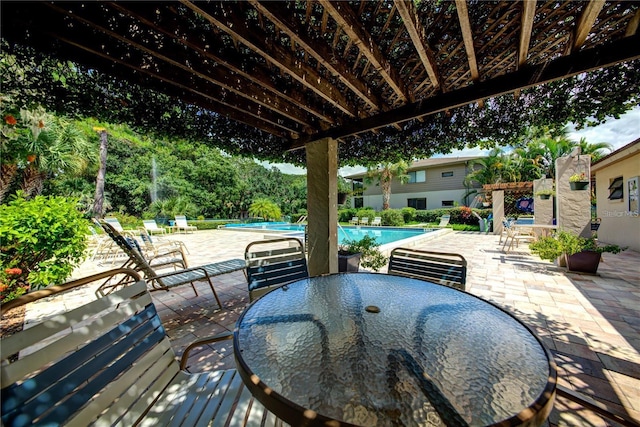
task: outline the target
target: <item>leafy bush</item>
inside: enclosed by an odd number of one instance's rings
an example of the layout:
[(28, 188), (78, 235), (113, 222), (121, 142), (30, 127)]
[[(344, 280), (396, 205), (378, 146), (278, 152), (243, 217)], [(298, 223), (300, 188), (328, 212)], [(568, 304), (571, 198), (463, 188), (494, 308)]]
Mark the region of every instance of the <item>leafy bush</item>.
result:
[(272, 201), (265, 198), (255, 199), (249, 208), (249, 214), (256, 217), (260, 217), (269, 220), (280, 220), (282, 214), (280, 209), (278, 205)]
[(357, 214), (353, 216), (358, 216), (359, 218), (368, 217), (370, 221), (376, 216), (377, 216), (375, 210), (371, 208), (365, 208), (357, 211)]
[(6, 302), (30, 290), (63, 283), (72, 273), (74, 268), (83, 260), (87, 245), (86, 236), (89, 232), (89, 223), (76, 208), (78, 202), (62, 197), (49, 197), (39, 196), (26, 201), (20, 192), (17, 197), (7, 204), (0, 207), (0, 300)]
[[(105, 215), (105, 217), (113, 217), (117, 218), (119, 223), (121, 224), (123, 228), (135, 228), (140, 227), (143, 225), (141, 220), (134, 216), (117, 212), (110, 212)], [(153, 219), (152, 217), (148, 219)], [(157, 224), (160, 225), (162, 224)]]
[(383, 225), (394, 226), (400, 226), (404, 225), (404, 220), (402, 212), (398, 210), (389, 209), (384, 211), (381, 213), (382, 221)]
[(339, 247), (339, 254), (345, 255), (361, 253), (360, 265), (365, 268), (370, 268), (377, 272), (381, 268), (388, 262), (388, 258), (381, 253), (376, 238), (365, 234), (360, 240), (348, 240)]
[(353, 218), (355, 216), (357, 216), (358, 209), (356, 208), (349, 208), (347, 209), (342, 209), (338, 211), (338, 221), (341, 222), (347, 222)]
[(530, 243), (529, 247), (532, 252), (537, 254), (542, 259), (553, 261), (563, 254), (572, 255), (584, 251), (593, 251), (601, 253), (605, 252), (616, 253), (627, 249), (622, 248), (617, 245), (598, 245), (594, 237), (587, 238), (565, 231), (559, 231), (555, 236), (543, 237), (534, 242)]
[(405, 223), (409, 223), (414, 221), (416, 217), (416, 212), (418, 211), (414, 208), (410, 207), (406, 207), (401, 209), (401, 210), (404, 220)]

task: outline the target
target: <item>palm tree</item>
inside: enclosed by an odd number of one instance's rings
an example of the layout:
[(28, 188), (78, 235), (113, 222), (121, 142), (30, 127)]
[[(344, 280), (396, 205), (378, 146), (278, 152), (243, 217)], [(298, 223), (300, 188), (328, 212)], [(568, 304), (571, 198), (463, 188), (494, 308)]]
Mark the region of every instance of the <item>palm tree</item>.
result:
[[(503, 169), (507, 159), (500, 148), (493, 148), (486, 157), (473, 160), (469, 164), (471, 171), (465, 178), (465, 186), (471, 186), (475, 182), (481, 185), (504, 182)], [(475, 166), (481, 166), (478, 168)]]
[(265, 198), (261, 198), (254, 201), (249, 208), (249, 214), (255, 217), (260, 217), (268, 220), (273, 219), (278, 220), (282, 216), (280, 208), (275, 203), (270, 200)]
[(591, 156), (591, 163), (595, 162), (602, 158), (605, 154), (602, 150), (608, 150), (610, 151), (614, 148), (611, 144), (603, 142), (595, 143), (588, 143), (584, 137), (582, 137), (577, 144), (580, 148), (581, 154), (587, 154)]
[(402, 160), (396, 163), (384, 163), (372, 168), (368, 168), (365, 179), (367, 183), (377, 182), (381, 187), (383, 198), (383, 210), (388, 210), (390, 206), (391, 184), (394, 177), (399, 179), (398, 180), (403, 184), (408, 181), (409, 177), (406, 172), (409, 167), (408, 163)]

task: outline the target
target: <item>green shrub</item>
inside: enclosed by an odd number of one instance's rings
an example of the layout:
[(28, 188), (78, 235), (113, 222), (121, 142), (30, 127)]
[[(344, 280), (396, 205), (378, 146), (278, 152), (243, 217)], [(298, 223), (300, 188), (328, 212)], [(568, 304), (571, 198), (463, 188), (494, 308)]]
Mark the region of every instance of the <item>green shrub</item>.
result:
[[(122, 227), (126, 229), (132, 229), (144, 226), (143, 225), (142, 220), (132, 215), (125, 214), (118, 212), (110, 212), (105, 215), (105, 217), (113, 217), (117, 218)], [(146, 218), (149, 219), (154, 219), (152, 218)]]
[(27, 201), (19, 193), (17, 198), (5, 205), (0, 206), (0, 298), (2, 302), (6, 302), (30, 290), (63, 283), (72, 274), (73, 270), (83, 259), (87, 244), (86, 236), (89, 232), (89, 223), (76, 208), (77, 201), (61, 197), (50, 197), (38, 196)]
[(357, 216), (358, 209), (356, 208), (349, 208), (347, 209), (342, 209), (338, 211), (338, 221), (341, 222), (347, 222), (353, 218), (355, 216)]
[(381, 215), (383, 224), (389, 226), (400, 226), (404, 225), (404, 220), (402, 212), (399, 210), (390, 209), (382, 212)]
[(358, 216), (358, 218), (368, 217), (369, 219), (369, 223), (376, 215), (377, 217), (375, 210), (371, 208), (366, 208), (362, 209), (359, 209), (356, 214), (352, 216)]
[(406, 207), (401, 209), (401, 210), (404, 220), (405, 223), (410, 223), (416, 220), (416, 214), (417, 210), (415, 208), (407, 207)]
[(361, 253), (360, 264), (363, 268), (370, 268), (377, 272), (381, 268), (388, 262), (388, 258), (381, 253), (379, 249), (379, 245), (373, 236), (366, 235), (358, 240), (348, 240), (339, 246), (339, 254), (350, 254)]

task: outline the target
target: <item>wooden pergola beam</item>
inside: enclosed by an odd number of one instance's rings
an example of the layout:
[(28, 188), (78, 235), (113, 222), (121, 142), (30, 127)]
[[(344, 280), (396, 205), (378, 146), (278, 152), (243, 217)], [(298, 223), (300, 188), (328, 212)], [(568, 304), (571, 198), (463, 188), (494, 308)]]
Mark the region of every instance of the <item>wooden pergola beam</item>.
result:
[(255, 67), (250, 71), (245, 71), (238, 57), (222, 57), (213, 53), (202, 40), (192, 38), (180, 37), (179, 28), (175, 24), (177, 17), (171, 22), (165, 22), (160, 28), (152, 22), (154, 12), (142, 3), (122, 3), (110, 2), (105, 4), (122, 13), (134, 17), (142, 23), (193, 50), (203, 56), (226, 68), (233, 73), (237, 73), (249, 81), (260, 86), (270, 93), (277, 99), (281, 99), (290, 104), (279, 109), (278, 112), (287, 112), (298, 117), (304, 117), (303, 110), (325, 123), (326, 128), (336, 120), (324, 111), (310, 105), (310, 101), (296, 91), (282, 92), (273, 84), (264, 70)]
[(352, 118), (357, 116), (357, 109), (349, 103), (344, 95), (315, 70), (293, 57), (289, 52), (273, 43), (269, 44), (265, 37), (258, 34), (258, 28), (247, 28), (245, 23), (235, 19), (235, 16), (227, 15), (228, 21), (224, 22), (202, 8), (200, 3), (197, 4), (189, 0), (180, 0), (183, 4), (215, 26), (240, 42), (301, 84), (315, 93), (335, 108)]
[(410, 97), (407, 92), (404, 84), (395, 69), (385, 58), (373, 38), (362, 26), (358, 21), (353, 11), (348, 4), (329, 0), (320, 0), (320, 3), (336, 22), (341, 29), (349, 36), (362, 53), (369, 61), (403, 103), (408, 101)]
[(464, 43), (470, 69), (472, 79), (475, 83), (479, 78), (479, 74), (473, 41), (473, 34), (469, 18), (466, 0), (455, 0), (456, 8)]
[(605, 3), (605, 0), (591, 0), (585, 7), (581, 15), (578, 23), (576, 27), (574, 40), (572, 48), (573, 50), (577, 50), (583, 45), (586, 40), (588, 35)]
[(303, 148), (306, 143), (328, 137), (337, 139), (411, 120), (469, 104), (478, 100), (510, 93), (518, 89), (523, 89), (576, 75), (593, 70), (640, 58), (640, 35), (634, 35), (590, 49), (581, 50), (568, 56), (559, 57), (544, 63), (524, 67), (513, 73), (499, 76), (493, 79), (480, 82), (456, 91), (440, 94), (428, 100), (405, 105), (392, 111), (383, 113), (326, 131), (303, 137), (291, 145), (290, 150)]
[(394, 3), (402, 19), (417, 52), (433, 86), (436, 88), (442, 87), (442, 85), (433, 52), (426, 42), (425, 31), (418, 19), (412, 0), (394, 0)]
[(325, 46), (312, 39), (307, 35), (306, 30), (285, 15), (281, 10), (283, 6), (281, 2), (250, 0), (248, 2), (261, 13), (274, 23), (274, 25), (287, 35), (299, 46), (307, 53), (314, 58), (333, 75), (340, 79), (341, 82), (352, 91), (375, 112), (381, 109), (384, 104), (383, 100), (379, 97), (341, 61)]
[(524, 0), (522, 6), (521, 26), (520, 31), (518, 54), (518, 68), (526, 63), (528, 54), (535, 13), (537, 0)]

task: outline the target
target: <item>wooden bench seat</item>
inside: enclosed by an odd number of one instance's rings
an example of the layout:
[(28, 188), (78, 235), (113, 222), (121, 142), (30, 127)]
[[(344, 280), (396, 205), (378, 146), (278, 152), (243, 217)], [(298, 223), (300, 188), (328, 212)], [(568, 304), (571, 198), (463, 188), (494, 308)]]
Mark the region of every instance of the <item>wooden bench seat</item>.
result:
[(92, 276), (55, 288), (28, 294), (1, 307), (2, 313), (23, 304), (117, 274), (126, 274), (135, 279), (135, 283), (62, 314), (58, 314), (16, 334), (2, 338), (0, 350), (2, 359), (1, 417), (3, 426), (44, 425), (73, 425), (168, 426), (225, 425), (279, 426), (284, 424), (252, 397), (235, 370), (218, 371), (192, 374), (182, 370), (191, 348), (231, 338), (231, 332), (199, 341), (186, 349), (179, 365), (145, 284), (133, 270), (118, 269)]

